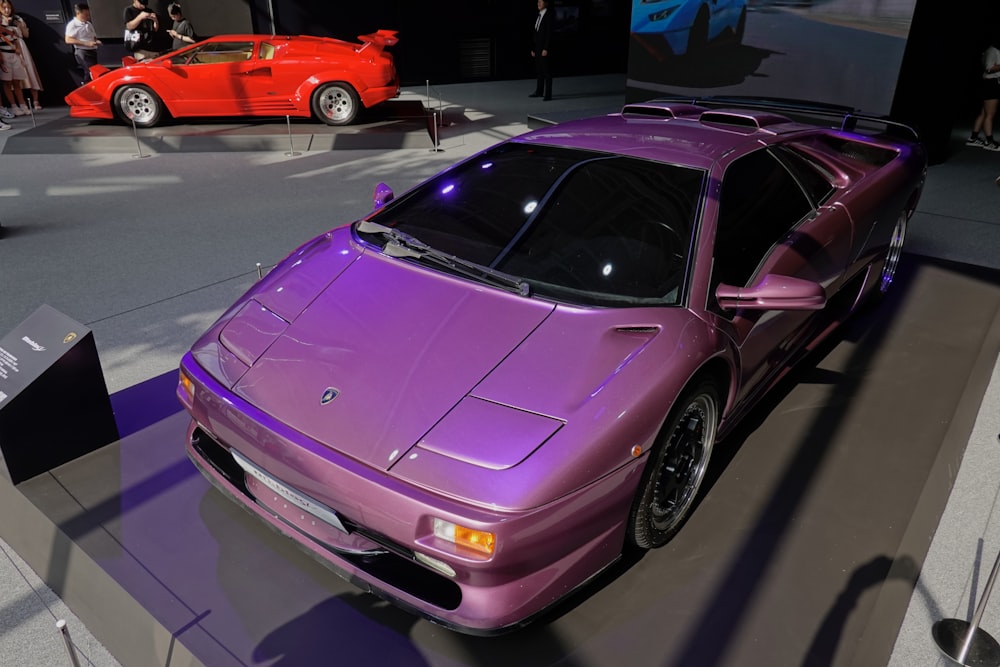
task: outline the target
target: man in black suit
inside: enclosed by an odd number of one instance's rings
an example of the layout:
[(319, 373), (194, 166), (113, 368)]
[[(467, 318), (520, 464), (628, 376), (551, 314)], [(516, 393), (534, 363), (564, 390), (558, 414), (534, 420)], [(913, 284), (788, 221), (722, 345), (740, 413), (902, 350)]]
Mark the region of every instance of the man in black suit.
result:
[(537, 0), (538, 14), (534, 27), (533, 48), (531, 54), (535, 61), (537, 76), (536, 90), (528, 97), (542, 97), (546, 101), (551, 100), (552, 94), (552, 76), (550, 64), (550, 47), (552, 32), (553, 13), (549, 8), (550, 1), (546, 0)]

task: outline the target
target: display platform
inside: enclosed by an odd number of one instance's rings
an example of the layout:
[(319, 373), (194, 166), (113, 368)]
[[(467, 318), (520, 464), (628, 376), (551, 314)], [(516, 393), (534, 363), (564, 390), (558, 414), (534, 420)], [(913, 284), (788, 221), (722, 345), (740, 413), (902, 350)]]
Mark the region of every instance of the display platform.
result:
[(184, 456), (185, 414), (178, 411), (169, 374), (112, 397), (118, 418), (132, 415), (120, 441), (15, 486), (0, 482), (0, 534), (70, 606), (122, 664), (184, 666), (358, 664), (468, 666), (581, 664), (626, 664), (635, 666), (886, 665), (921, 564), (945, 504), (1000, 347), (1000, 282), (996, 273), (905, 254), (896, 288), (881, 308), (855, 318), (812, 357), (715, 452), (704, 497), (679, 535), (668, 546), (623, 563), (530, 627), (495, 639), (464, 636), (417, 618), (354, 588), (213, 489)]
[(366, 149), (433, 148), (432, 128), (422, 100), (412, 98), (391, 100), (361, 113), (355, 123), (347, 126), (328, 126), (312, 119), (278, 117), (273, 119), (209, 119), (174, 121), (168, 120), (153, 128), (136, 128), (114, 121), (77, 119), (65, 116), (51, 121), (41, 112), (37, 126), (7, 138), (2, 149), (3, 154), (52, 154), (97, 152), (111, 154), (234, 151), (303, 151)]

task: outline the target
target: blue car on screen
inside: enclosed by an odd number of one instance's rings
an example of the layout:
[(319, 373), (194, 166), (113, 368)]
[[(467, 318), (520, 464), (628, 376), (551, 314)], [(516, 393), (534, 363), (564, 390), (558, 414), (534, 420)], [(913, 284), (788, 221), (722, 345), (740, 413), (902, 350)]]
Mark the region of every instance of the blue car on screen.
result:
[(747, 10), (747, 0), (633, 0), (631, 23), (631, 34), (642, 37), (663, 36), (675, 56), (696, 53), (718, 38), (732, 37), (738, 44), (742, 42), (745, 29)]

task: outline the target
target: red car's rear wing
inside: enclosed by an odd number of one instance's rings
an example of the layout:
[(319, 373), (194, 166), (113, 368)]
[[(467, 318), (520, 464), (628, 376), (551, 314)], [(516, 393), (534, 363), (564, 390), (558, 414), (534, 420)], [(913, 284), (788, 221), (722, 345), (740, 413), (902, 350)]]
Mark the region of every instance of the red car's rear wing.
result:
[(398, 41), (396, 30), (389, 30), (381, 29), (373, 33), (358, 36), (359, 41), (363, 43), (357, 50), (358, 53), (373, 46), (379, 53), (386, 47), (395, 45)]

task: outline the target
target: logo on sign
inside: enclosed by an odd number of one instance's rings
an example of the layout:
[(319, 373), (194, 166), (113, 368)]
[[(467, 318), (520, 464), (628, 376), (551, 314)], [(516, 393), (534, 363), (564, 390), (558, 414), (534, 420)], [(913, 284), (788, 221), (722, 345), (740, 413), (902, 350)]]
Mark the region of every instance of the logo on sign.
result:
[(328, 387), (323, 393), (320, 400), (320, 405), (325, 405), (333, 401), (338, 397), (340, 392), (336, 388)]
[(69, 332), (64, 338), (62, 343), (67, 344), (71, 342), (77, 338), (77, 333), (75, 332)]
[(40, 345), (31, 339), (27, 336), (25, 336), (21, 339), (30, 346), (34, 351), (38, 352), (42, 352), (46, 350), (46, 348)]

